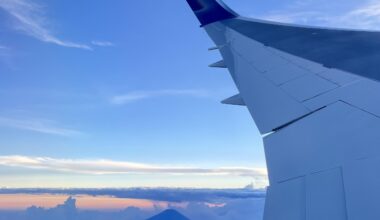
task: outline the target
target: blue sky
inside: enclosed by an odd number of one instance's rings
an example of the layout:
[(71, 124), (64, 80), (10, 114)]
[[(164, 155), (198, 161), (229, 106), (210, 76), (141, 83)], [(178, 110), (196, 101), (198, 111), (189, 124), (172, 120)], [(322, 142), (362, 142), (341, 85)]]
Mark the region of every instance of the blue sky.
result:
[[(248, 112), (245, 108), (221, 105), (219, 101), (237, 93), (229, 74), (222, 70), (209, 69), (207, 65), (221, 58), (217, 53), (206, 51), (213, 44), (201, 28), (185, 1), (164, 0), (160, 1), (80, 1), (0, 0), (0, 173), (3, 186), (12, 187), (125, 187), (136, 186), (209, 187), (216, 188), (241, 187), (253, 182), (260, 188), (266, 185), (264, 156), (261, 138)], [(378, 29), (380, 22), (380, 1), (275, 0), (261, 1), (228, 1), (230, 6), (243, 15), (279, 21), (311, 25), (372, 29)]]

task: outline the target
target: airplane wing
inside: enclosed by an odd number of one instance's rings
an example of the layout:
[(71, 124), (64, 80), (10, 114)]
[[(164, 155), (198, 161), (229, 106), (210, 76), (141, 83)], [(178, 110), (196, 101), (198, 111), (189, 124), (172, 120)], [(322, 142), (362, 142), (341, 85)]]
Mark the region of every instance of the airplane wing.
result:
[(226, 104), (242, 105), (247, 107), (263, 137), (270, 183), (268, 190), (264, 216), (264, 220), (369, 220), (380, 219), (380, 209), (377, 202), (380, 197), (380, 154), (380, 65), (380, 32), (311, 27), (279, 23), (241, 17), (219, 0), (187, 0), (205, 30), (217, 46), (210, 48), (220, 50), (223, 60), (209, 66), (214, 67), (227, 68), (240, 93), (222, 101)]

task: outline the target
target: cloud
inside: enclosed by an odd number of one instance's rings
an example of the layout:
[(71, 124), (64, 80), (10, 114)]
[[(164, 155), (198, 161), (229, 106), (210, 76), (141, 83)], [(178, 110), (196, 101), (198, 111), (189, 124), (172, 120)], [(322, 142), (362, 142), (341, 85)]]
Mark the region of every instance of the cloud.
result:
[[(33, 206), (28, 209), (17, 216), (17, 213), (11, 214), (11, 219), (18, 220), (49, 220), (53, 219), (60, 220), (73, 220), (71, 219), (82, 220), (104, 219), (111, 220), (144, 220), (160, 211), (162, 211), (157, 208), (152, 210), (143, 210), (139, 208), (129, 207), (124, 210), (116, 212), (104, 211), (100, 210), (92, 211), (79, 211), (77, 206), (77, 202), (75, 198), (69, 197), (64, 203), (57, 206), (49, 209), (45, 209), (40, 207)], [(0, 212), (0, 219), (2, 216)], [(9, 214), (5, 213), (3, 215)]]
[(315, 1), (296, 1), (287, 8), (280, 10), (276, 10), (259, 17), (262, 19), (290, 23), (296, 23), (321, 26), (345, 28), (364, 29), (373, 29), (380, 30), (380, 2), (375, 0), (363, 1), (358, 2), (337, 0), (338, 1), (333, 2), (326, 0), (317, 0)]
[(0, 8), (7, 12), (14, 20), (15, 24), (14, 28), (20, 31), (41, 41), (65, 47), (76, 48), (80, 49), (91, 50), (91, 47), (85, 44), (76, 43), (68, 41), (63, 40), (55, 36), (47, 26), (47, 22), (48, 18), (45, 17), (43, 9), (41, 6), (36, 4), (31, 1), (23, 0), (0, 0)]
[(74, 136), (79, 135), (82, 133), (81, 132), (74, 130), (59, 127), (55, 126), (53, 121), (48, 120), (34, 119), (29, 119), (25, 120), (10, 118), (4, 117), (0, 117), (0, 126), (5, 127), (15, 128), (18, 129), (31, 131), (40, 133), (56, 135), (63, 136)]
[(379, 19), (380, 17), (380, 2), (376, 1), (373, 1), (360, 8), (353, 10), (350, 14), (359, 16), (368, 17), (375, 17)]
[(121, 105), (126, 104), (137, 101), (159, 97), (168, 96), (180, 96), (201, 97), (208, 97), (209, 95), (208, 91), (202, 90), (194, 90), (191, 89), (187, 90), (167, 90), (145, 91), (139, 91), (131, 92), (126, 94), (120, 95), (115, 96), (110, 99), (111, 104)]
[[(119, 211), (89, 210), (82, 210), (78, 209), (76, 199), (70, 196), (64, 203), (52, 208), (47, 209), (39, 207), (33, 206), (24, 211), (16, 211), (10, 212), (4, 211), (0, 211), (0, 219), (27, 220), (49, 220), (53, 219), (60, 220), (67, 220), (71, 219), (84, 220), (104, 219), (111, 220), (145, 220), (152, 216), (164, 211), (165, 208), (158, 206), (151, 209), (142, 209), (131, 206)], [(225, 199), (221, 200), (220, 206), (216, 205), (216, 206), (201, 202), (190, 202), (186, 205), (183, 206), (169, 205), (169, 209), (175, 210), (193, 220), (234, 220), (239, 219), (262, 220), (265, 200), (265, 198), (250, 198), (248, 199)]]
[(40, 219), (41, 215), (45, 217), (42, 219), (71, 219), (76, 218), (78, 210), (76, 204), (76, 199), (70, 197), (63, 203), (65, 204), (60, 204), (53, 208), (47, 210), (34, 206), (31, 207), (26, 210), (26, 214), (28, 217), (28, 219)]
[(254, 190), (253, 188), (247, 189), (246, 188), (240, 189), (202, 189), (180, 188), (121, 188), (83, 189), (68, 188), (62, 189), (54, 188), (46, 189), (42, 188), (24, 189), (0, 188), (0, 195), (16, 195), (14, 197), (26, 195), (34, 195), (38, 197), (38, 195), (86, 195), (94, 197), (107, 197), (125, 199), (137, 199), (159, 201), (165, 201), (174, 203), (195, 202), (204, 202), (211, 207), (214, 203), (214, 207), (220, 207), (224, 203), (223, 201), (227, 199), (246, 199), (265, 198), (267, 192), (263, 189)]
[(110, 47), (115, 46), (114, 43), (107, 41), (92, 41), (91, 43), (96, 46), (105, 47)]
[(0, 45), (0, 58), (5, 58), (9, 56), (10, 55), (9, 51), (10, 52), (8, 47), (4, 46), (5, 45)]
[(45, 157), (10, 156), (0, 156), (0, 165), (11, 167), (19, 167), (33, 169), (44, 169), (54, 171), (89, 174), (96, 175), (119, 174), (128, 174), (133, 173), (144, 174), (155, 174), (192, 175), (211, 175), (240, 176), (246, 176), (261, 179), (266, 178), (267, 174), (266, 169), (262, 168), (232, 167), (208, 168), (187, 167), (177, 166), (163, 166), (129, 162), (106, 160), (82, 160), (60, 159)]
[(370, 1), (357, 8), (350, 11), (342, 16), (338, 17), (337, 22), (337, 23), (342, 25), (343, 26), (349, 26), (357, 28), (376, 29), (378, 30), (380, 27), (380, 2), (378, 1)]
[[(70, 196), (64, 203), (49, 209), (33, 206), (24, 211), (14, 212), (0, 212), (0, 219), (33, 220), (51, 220), (49, 219), (64, 220), (74, 219), (81, 220), (93, 219), (102, 220), (118, 220), (122, 219), (129, 220), (145, 220), (152, 216), (164, 211), (165, 208), (158, 206), (152, 209), (142, 209), (131, 206), (119, 211), (89, 210), (87, 211), (78, 209), (76, 199)], [(251, 198), (249, 199), (223, 199), (221, 202), (225, 205), (219, 206), (215, 206), (202, 202), (190, 202), (186, 205), (182, 206), (170, 205), (168, 208), (176, 211), (193, 220), (225, 220), (244, 219), (259, 220), (263, 219), (264, 206), (265, 198)]]
[(268, 15), (267, 15), (260, 17), (261, 19), (286, 23), (301, 23), (303, 24), (316, 22), (314, 21), (320, 19), (324, 16), (320, 12), (314, 11), (298, 11), (294, 12), (290, 11), (286, 12), (282, 11), (274, 11), (276, 12), (272, 12)]
[(0, 56), (2, 56), (6, 57), (10, 55), (10, 53), (11, 49), (8, 47), (4, 45), (1, 45), (0, 43)]
[(225, 204), (222, 206), (211, 207), (205, 203), (199, 203), (191, 202), (187, 207), (183, 208), (175, 208), (186, 215), (189, 219), (196, 220), (206, 219), (211, 220), (234, 220), (238, 219), (263, 220), (263, 212), (264, 208), (265, 200), (264, 198), (251, 198), (247, 199), (237, 199), (227, 200), (221, 201)]

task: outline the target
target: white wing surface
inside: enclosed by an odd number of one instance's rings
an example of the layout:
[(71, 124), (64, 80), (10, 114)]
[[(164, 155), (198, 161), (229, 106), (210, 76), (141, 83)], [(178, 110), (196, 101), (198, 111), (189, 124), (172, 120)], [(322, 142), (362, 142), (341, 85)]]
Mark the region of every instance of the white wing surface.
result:
[(319, 28), (291, 25), (245, 18), (241, 17), (218, 0), (187, 0), (204, 28), (215, 43), (223, 58), (215, 67), (227, 67), (240, 93), (227, 99), (222, 103), (246, 106), (263, 136), (270, 183), (268, 190), (264, 220), (373, 220), (380, 219), (380, 209), (377, 202), (380, 197), (380, 112), (380, 32)]

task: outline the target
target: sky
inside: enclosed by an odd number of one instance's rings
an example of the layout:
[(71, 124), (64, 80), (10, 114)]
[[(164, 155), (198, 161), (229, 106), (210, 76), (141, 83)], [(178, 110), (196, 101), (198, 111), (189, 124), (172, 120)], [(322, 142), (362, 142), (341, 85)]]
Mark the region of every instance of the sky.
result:
[[(0, 187), (18, 188), (41, 187), (78, 187), (82, 188), (105, 187), (180, 187), (203, 188), (240, 188), (252, 183), (254, 187), (261, 188), (267, 185), (265, 160), (261, 137), (247, 110), (242, 107), (221, 105), (219, 101), (238, 93), (227, 71), (207, 68), (209, 64), (221, 59), (219, 53), (206, 50), (213, 45), (184, 1), (163, 0), (159, 1), (90, 1), (0, 0)], [(299, 24), (360, 29), (380, 29), (380, 1), (368, 0), (363, 1), (345, 0), (269, 0), (263, 1), (243, 0), (239, 1), (225, 0), (233, 9), (245, 16)]]

